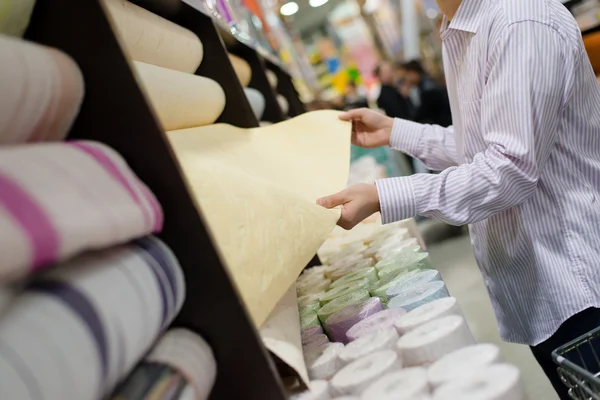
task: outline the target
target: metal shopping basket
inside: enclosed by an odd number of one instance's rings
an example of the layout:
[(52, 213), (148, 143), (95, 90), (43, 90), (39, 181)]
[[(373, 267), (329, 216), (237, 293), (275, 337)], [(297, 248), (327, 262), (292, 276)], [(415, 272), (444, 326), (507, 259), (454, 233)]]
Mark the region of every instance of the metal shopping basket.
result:
[(554, 361), (558, 366), (558, 372), (563, 382), (569, 389), (569, 394), (572, 399), (579, 400), (600, 400), (600, 356), (600, 327), (593, 330), (566, 344), (553, 351), (552, 356)]

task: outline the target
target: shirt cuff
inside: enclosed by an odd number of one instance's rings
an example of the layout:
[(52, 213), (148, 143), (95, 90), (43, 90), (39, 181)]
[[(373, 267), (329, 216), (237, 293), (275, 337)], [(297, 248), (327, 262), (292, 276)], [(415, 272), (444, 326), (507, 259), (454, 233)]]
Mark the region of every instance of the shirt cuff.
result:
[(413, 185), (410, 177), (396, 177), (377, 180), (375, 182), (377, 189), (379, 198), (382, 223), (385, 224), (409, 218), (416, 216), (417, 210)]
[(390, 139), (390, 147), (396, 150), (401, 151), (415, 157), (419, 150), (422, 135), (424, 128), (423, 124), (417, 123), (411, 121), (395, 118)]

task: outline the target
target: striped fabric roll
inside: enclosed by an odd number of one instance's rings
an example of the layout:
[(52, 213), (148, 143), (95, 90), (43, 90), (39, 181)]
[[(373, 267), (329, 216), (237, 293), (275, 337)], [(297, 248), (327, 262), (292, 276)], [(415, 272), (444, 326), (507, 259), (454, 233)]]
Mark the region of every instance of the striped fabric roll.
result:
[(188, 330), (179, 328), (168, 331), (158, 342), (152, 351), (135, 369), (113, 394), (112, 400), (121, 400), (168, 399), (175, 400), (204, 400), (208, 398), (216, 377), (216, 363), (211, 348), (201, 337)]
[(160, 206), (148, 189), (132, 172), (121, 157), (113, 150), (99, 143), (85, 142), (49, 143), (4, 147), (0, 147), (0, 238), (0, 281), (13, 280), (55, 262), (64, 260), (85, 250), (100, 249), (123, 243), (161, 229), (163, 218)]
[[(80, 70), (70, 57), (60, 51), (28, 42), (23, 40), (0, 35), (0, 53), (2, 57), (0, 64), (0, 133), (0, 145), (9, 144), (64, 139), (77, 115), (84, 96), (84, 81)], [(0, 15), (2, 6), (0, 1)]]
[(90, 253), (77, 257), (34, 280), (14, 302), (0, 322), (0, 382), (3, 398), (25, 400), (63, 400), (67, 399), (94, 400), (104, 396), (126, 375), (152, 344), (158, 334), (168, 326), (182, 305), (185, 293), (183, 274), (173, 254), (162, 242), (153, 237), (145, 237), (130, 244), (107, 250)]

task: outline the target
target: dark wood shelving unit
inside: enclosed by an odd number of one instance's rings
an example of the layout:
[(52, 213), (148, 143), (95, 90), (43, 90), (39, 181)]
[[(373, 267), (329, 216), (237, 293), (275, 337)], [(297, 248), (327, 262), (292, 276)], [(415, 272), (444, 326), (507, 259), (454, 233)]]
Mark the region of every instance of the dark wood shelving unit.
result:
[[(121, 154), (138, 177), (145, 182), (159, 200), (165, 215), (165, 226), (160, 236), (172, 249), (180, 262), (186, 278), (187, 294), (185, 304), (174, 325), (187, 327), (203, 336), (211, 345), (217, 361), (217, 380), (210, 399), (238, 399), (277, 400), (286, 398), (282, 383), (272, 358), (264, 347), (227, 269), (223, 264), (215, 247), (209, 230), (188, 187), (177, 160), (120, 47), (100, 0), (38, 0), (26, 36), (30, 40), (60, 49), (70, 55), (79, 65), (85, 80), (85, 98), (79, 115), (69, 135), (69, 139), (84, 139), (105, 143)], [(258, 123), (246, 98), (227, 56), (227, 49), (214, 22), (206, 15), (179, 0), (136, 0), (135, 3), (188, 29), (198, 35), (204, 46), (205, 57), (196, 74), (208, 77), (218, 82), (226, 93), (226, 107), (218, 121), (241, 127), (257, 127)], [(283, 120), (283, 116), (265, 74), (266, 60), (246, 45), (231, 51), (251, 63), (253, 76), (251, 86), (261, 91), (267, 100), (265, 116), (275, 122)], [(290, 114), (297, 115), (304, 111), (288, 73), (274, 64), (269, 66), (279, 77), (280, 91), (290, 103)]]

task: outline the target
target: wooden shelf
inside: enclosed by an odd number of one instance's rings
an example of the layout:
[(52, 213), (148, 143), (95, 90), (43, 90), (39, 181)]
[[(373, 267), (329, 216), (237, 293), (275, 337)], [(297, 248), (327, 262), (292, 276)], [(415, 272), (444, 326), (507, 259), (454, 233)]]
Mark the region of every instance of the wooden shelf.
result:
[[(121, 154), (138, 177), (146, 183), (161, 203), (165, 216), (164, 230), (159, 236), (169, 245), (179, 260), (186, 278), (187, 299), (174, 325), (186, 327), (200, 334), (211, 344), (216, 356), (218, 373), (211, 399), (265, 399), (274, 400), (285, 399), (284, 390), (273, 360), (264, 347), (227, 270), (220, 259), (209, 231), (183, 176), (181, 169), (152, 109), (147, 102), (118, 43), (100, 0), (38, 0), (25, 38), (64, 50), (77, 62), (84, 75), (86, 95), (80, 113), (68, 138), (92, 140), (107, 144)], [(204, 43), (205, 59), (195, 73), (216, 80), (225, 91), (227, 102), (225, 109), (218, 121), (242, 127), (259, 126), (229, 61), (226, 48), (213, 21), (207, 16), (179, 0), (141, 0), (136, 3), (193, 31)], [(265, 73), (265, 60), (249, 49), (233, 51), (249, 62), (254, 70), (251, 85), (266, 94), (267, 106), (265, 116), (276, 122), (283, 119), (273, 91), (269, 86)], [(268, 65), (279, 77), (278, 89), (290, 103), (290, 114), (295, 115), (305, 111), (291, 83), (289, 75), (275, 65)]]

